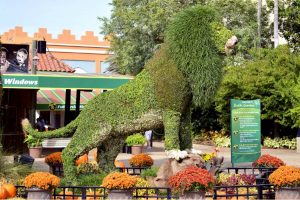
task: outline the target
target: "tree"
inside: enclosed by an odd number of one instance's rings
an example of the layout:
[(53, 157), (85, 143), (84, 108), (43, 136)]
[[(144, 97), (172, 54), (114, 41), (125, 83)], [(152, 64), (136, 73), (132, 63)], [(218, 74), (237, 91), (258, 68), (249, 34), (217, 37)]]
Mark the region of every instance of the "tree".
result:
[(279, 39), (278, 24), (278, 0), (274, 0), (274, 47), (275, 49), (278, 45), (279, 43)]
[(258, 0), (257, 7), (257, 27), (258, 25), (257, 32), (257, 47), (260, 48), (261, 46), (261, 18), (262, 4), (262, 0)]
[[(111, 45), (111, 49), (115, 54), (108, 59), (111, 63), (110, 70), (123, 74), (138, 74), (143, 68), (144, 64), (152, 55), (155, 49), (163, 42), (165, 37), (164, 32), (173, 14), (184, 8), (198, 4), (210, 6), (218, 10), (219, 17), (223, 18), (223, 22), (226, 28), (232, 31), (239, 39), (238, 51), (244, 56), (248, 54), (248, 50), (256, 45), (257, 34), (255, 30), (257, 26), (256, 17), (256, 5), (254, 2), (245, 0), (182, 0), (178, 1), (162, 0), (154, 0), (150, 1), (144, 0), (129, 0), (125, 1), (119, 0), (114, 0), (112, 4), (113, 6), (112, 14), (110, 19), (104, 18), (100, 18), (102, 24), (102, 34), (110, 36)], [(270, 36), (265, 6), (262, 10), (262, 45), (266, 46), (270, 43), (269, 36)]]
[(151, 1), (145, 0), (129, 0), (125, 1), (121, 0), (114, 0), (112, 3), (113, 7), (112, 14), (110, 19), (104, 18), (98, 18), (103, 22), (102, 30), (102, 34), (111, 36), (111, 49), (114, 53), (114, 56), (109, 60), (113, 63), (110, 67), (110, 70), (123, 74), (129, 74), (136, 75), (142, 70), (145, 63), (153, 54), (154, 50), (164, 41), (164, 32), (171, 17), (181, 9), (192, 3), (191, 0), (174, 1), (164, 0), (155, 0)]
[[(257, 22), (257, 5), (254, 1), (242, 0), (213, 0), (208, 3), (216, 9), (217, 9), (219, 13), (223, 20), (225, 27), (234, 32), (234, 34), (238, 37), (239, 41), (238, 50), (236, 50), (244, 55), (248, 55), (248, 50), (256, 46), (258, 38), (256, 31), (258, 27)], [(264, 48), (269, 45), (271, 41), (270, 40), (269, 26), (268, 23), (267, 8), (264, 6), (262, 6), (261, 11), (261, 43)]]
[(283, 35), (287, 40), (289, 44), (295, 51), (299, 51), (300, 49), (300, 36), (299, 32), (300, 28), (300, 0), (284, 0), (280, 7), (279, 13), (281, 17), (280, 18), (280, 30)]
[(231, 98), (240, 99), (260, 99), (262, 106), (262, 119), (272, 120), (274, 125), (279, 124), (291, 127), (295, 124), (295, 120), (291, 116), (291, 110), (294, 104), (293, 103), (298, 99), (292, 89), (297, 85), (300, 72), (300, 58), (296, 55), (290, 52), (287, 46), (280, 46), (275, 49), (261, 49), (252, 51), (253, 60), (248, 61), (240, 67), (227, 67), (223, 81), (215, 99), (216, 103), (216, 109), (220, 114), (219, 120), (223, 126), (228, 128), (230, 110), (229, 101)]

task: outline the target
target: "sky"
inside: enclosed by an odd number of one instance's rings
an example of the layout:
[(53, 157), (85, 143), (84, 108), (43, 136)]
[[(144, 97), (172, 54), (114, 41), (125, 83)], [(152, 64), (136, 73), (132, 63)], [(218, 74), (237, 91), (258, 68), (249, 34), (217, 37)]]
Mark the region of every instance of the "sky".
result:
[(1, 9), (0, 14), (0, 34), (2, 34), (10, 29), (12, 29), (16, 26), (23, 26), (23, 31), (28, 32), (29, 36), (33, 36), (33, 33), (38, 31), (38, 28), (47, 28), (49, 33), (55, 38), (61, 33), (63, 29), (70, 29), (71, 33), (75, 35), (77, 39), (87, 31), (93, 31), (96, 36), (103, 37), (100, 33), (101, 22), (96, 17), (110, 17), (112, 6), (110, 4), (113, 0), (0, 0), (0, 5)]

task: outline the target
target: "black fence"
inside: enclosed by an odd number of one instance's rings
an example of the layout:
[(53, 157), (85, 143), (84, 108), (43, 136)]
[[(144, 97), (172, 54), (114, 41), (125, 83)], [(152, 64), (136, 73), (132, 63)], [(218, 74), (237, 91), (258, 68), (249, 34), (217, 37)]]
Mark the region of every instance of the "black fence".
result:
[(224, 198), (229, 199), (233, 198), (238, 199), (275, 199), (275, 193), (274, 186), (270, 184), (262, 184), (258, 185), (246, 185), (226, 186), (215, 186), (213, 192), (213, 196), (212, 194), (213, 199)]
[(131, 175), (139, 175), (141, 174), (143, 170), (149, 169), (151, 167), (128, 167), (122, 168), (118, 167), (117, 170), (121, 172), (125, 172)]
[(50, 166), (50, 172), (55, 175), (61, 177), (65, 176), (64, 175), (63, 165), (58, 165), (54, 166)]
[[(269, 184), (264, 184), (262, 185), (256, 185), (222, 186), (215, 186), (212, 192), (206, 194), (206, 198), (217, 199), (232, 199), (230, 198), (239, 199), (275, 199), (275, 195), (274, 186)], [(61, 186), (63, 187), (58, 187), (53, 190), (53, 199), (79, 199), (79, 198), (83, 200), (88, 199), (107, 199), (108, 190), (106, 188), (97, 186), (84, 186), (86, 187), (78, 186)], [(172, 193), (171, 189), (166, 187), (137, 187), (133, 189), (133, 195), (134, 199), (177, 199), (179, 198), (178, 194)], [(27, 198), (26, 190), (24, 186), (17, 186), (17, 197)]]
[(228, 167), (230, 168), (226, 168), (222, 170), (227, 172), (227, 173), (244, 174), (250, 174), (257, 175), (266, 174), (268, 175), (275, 171), (278, 168), (271, 168), (255, 167)]
[(272, 168), (254, 167), (231, 167), (221, 170), (230, 174), (234, 173), (237, 174), (253, 174), (256, 178), (256, 184), (269, 184), (268, 178), (270, 174), (276, 170), (278, 168)]

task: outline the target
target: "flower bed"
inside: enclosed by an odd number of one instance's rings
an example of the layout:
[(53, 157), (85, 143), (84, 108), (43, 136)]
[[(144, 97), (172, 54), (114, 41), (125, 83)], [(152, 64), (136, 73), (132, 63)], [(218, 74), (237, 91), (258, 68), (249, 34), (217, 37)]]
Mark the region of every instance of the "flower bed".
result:
[(203, 169), (193, 166), (189, 166), (184, 170), (180, 171), (174, 175), (170, 177), (169, 181), (168, 182), (169, 185), (174, 191), (182, 193), (188, 191), (197, 191), (204, 190), (206, 191), (212, 189), (213, 186), (215, 182), (214, 178), (207, 170)]
[(268, 154), (264, 154), (266, 155), (263, 155), (258, 159), (254, 162), (252, 164), (253, 167), (260, 167), (273, 168), (277, 168), (281, 166), (284, 166), (285, 164), (282, 160), (276, 157), (272, 156)]

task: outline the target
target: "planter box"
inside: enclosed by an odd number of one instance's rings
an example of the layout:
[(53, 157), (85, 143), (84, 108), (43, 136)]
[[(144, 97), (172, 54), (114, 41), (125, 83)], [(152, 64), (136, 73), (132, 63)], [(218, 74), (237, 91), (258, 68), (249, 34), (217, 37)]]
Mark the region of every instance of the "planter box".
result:
[(131, 151), (132, 155), (142, 154), (141, 153), (143, 152), (143, 145), (134, 145), (131, 147)]
[(111, 200), (128, 200), (133, 198), (132, 194), (132, 190), (109, 190), (108, 195), (108, 199)]
[(36, 199), (50, 200), (52, 199), (52, 195), (51, 190), (44, 190), (37, 188), (29, 188), (31, 189), (27, 189), (28, 193), (27, 199), (30, 200), (38, 200)]
[(296, 200), (300, 199), (300, 187), (296, 187), (292, 188), (280, 188), (280, 189), (276, 191), (275, 198), (275, 199), (282, 200), (288, 199), (292, 200)]
[(34, 158), (41, 158), (42, 152), (42, 147), (32, 147), (30, 148), (29, 149), (29, 155)]

